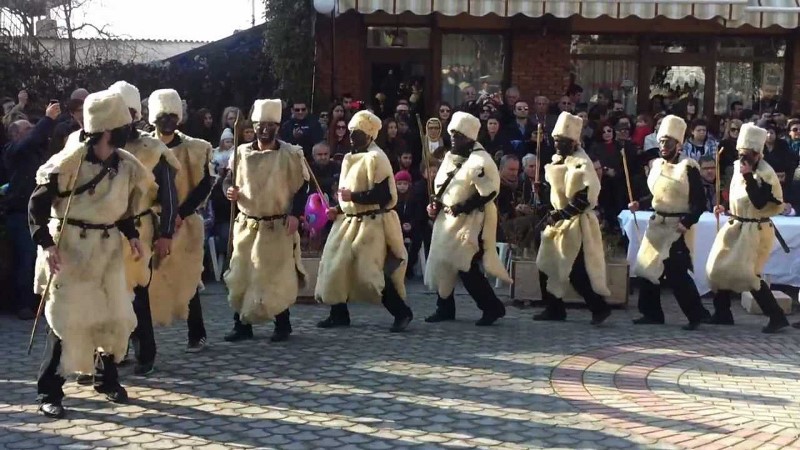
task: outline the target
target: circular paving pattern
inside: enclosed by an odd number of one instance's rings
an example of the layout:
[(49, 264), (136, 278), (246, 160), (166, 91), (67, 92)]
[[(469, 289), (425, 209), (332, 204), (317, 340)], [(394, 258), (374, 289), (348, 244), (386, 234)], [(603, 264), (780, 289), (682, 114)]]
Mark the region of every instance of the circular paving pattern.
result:
[(800, 363), (800, 343), (786, 340), (779, 355), (774, 342), (737, 342), (722, 338), (707, 338), (700, 342), (695, 338), (648, 341), (636, 344), (599, 348), (570, 357), (562, 361), (553, 371), (551, 380), (555, 392), (583, 412), (602, 417), (603, 422), (640, 435), (684, 448), (760, 448), (800, 448), (800, 376), (796, 368)]

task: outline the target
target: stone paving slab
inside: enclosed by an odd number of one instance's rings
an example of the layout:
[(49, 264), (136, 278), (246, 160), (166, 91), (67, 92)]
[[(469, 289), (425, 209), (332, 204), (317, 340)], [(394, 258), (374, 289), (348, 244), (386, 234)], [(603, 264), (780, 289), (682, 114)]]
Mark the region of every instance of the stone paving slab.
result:
[(571, 309), (566, 323), (535, 323), (530, 319), (535, 309), (509, 308), (507, 317), (489, 329), (472, 325), (480, 314), (467, 296), (458, 296), (458, 321), (444, 324), (425, 324), (421, 319), (433, 311), (436, 298), (418, 284), (409, 285), (410, 301), (416, 316), (407, 333), (388, 334), (391, 317), (378, 305), (352, 305), (352, 328), (320, 330), (313, 325), (327, 315), (327, 307), (297, 304), (291, 313), (295, 332), (288, 343), (270, 344), (271, 325), (255, 326), (256, 340), (235, 344), (225, 343), (222, 338), (232, 325), (222, 285), (210, 285), (202, 295), (210, 346), (200, 354), (185, 354), (185, 325), (156, 330), (159, 345), (156, 371), (147, 378), (133, 376), (131, 364), (120, 369), (132, 400), (128, 405), (112, 405), (90, 388), (66, 383), (68, 419), (53, 422), (37, 414), (35, 377), (44, 344), (41, 334), (30, 358), (24, 354), (31, 323), (0, 316), (0, 448), (71, 449), (94, 448), (179, 449), (273, 448), (278, 449), (454, 449), (458, 448), (503, 449), (565, 448), (572, 449), (687, 448), (800, 449), (800, 332), (793, 330), (770, 337), (758, 332), (766, 319), (748, 315), (736, 306), (736, 327), (705, 326), (693, 333), (680, 330), (683, 320), (672, 298), (664, 296), (667, 326), (632, 326), (636, 303), (628, 310), (617, 310), (603, 327), (589, 327), (590, 314), (585, 309)]

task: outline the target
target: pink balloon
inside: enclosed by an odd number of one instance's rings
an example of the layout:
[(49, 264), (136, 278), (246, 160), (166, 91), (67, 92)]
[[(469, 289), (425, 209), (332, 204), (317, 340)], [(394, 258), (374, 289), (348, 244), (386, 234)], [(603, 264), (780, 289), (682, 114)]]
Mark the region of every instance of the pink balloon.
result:
[(324, 228), (328, 222), (325, 204), (317, 192), (309, 196), (307, 202), (305, 209), (306, 222), (307, 222), (312, 236), (319, 234)]

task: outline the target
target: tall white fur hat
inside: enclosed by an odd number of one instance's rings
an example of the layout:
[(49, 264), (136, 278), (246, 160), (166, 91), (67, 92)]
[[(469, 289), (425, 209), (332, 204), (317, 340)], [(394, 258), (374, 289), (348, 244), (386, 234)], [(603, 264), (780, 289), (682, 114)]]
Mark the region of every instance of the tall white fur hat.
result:
[(351, 132), (355, 130), (361, 130), (374, 139), (376, 138), (382, 126), (380, 118), (368, 111), (359, 111), (352, 117), (348, 125), (348, 128)]
[(136, 121), (141, 120), (141, 111), (142, 107), (140, 93), (137, 87), (124, 81), (118, 81), (110, 86), (108, 90), (110, 91), (119, 93), (123, 98), (127, 107), (136, 111)]
[(742, 126), (740, 130), (736, 145), (737, 150), (740, 149), (747, 149), (752, 150), (758, 153), (762, 153), (767, 139), (767, 130), (750, 123), (747, 123)]
[(157, 116), (161, 114), (177, 114), (179, 124), (183, 119), (183, 104), (178, 92), (172, 89), (161, 89), (153, 92), (149, 97), (148, 103), (149, 117), (149, 123), (155, 124)]
[(580, 143), (583, 125), (583, 121), (579, 116), (571, 114), (565, 111), (560, 113), (557, 120), (552, 133), (553, 138), (560, 137), (569, 139), (577, 143)]
[(83, 106), (83, 128), (85, 132), (90, 134), (113, 130), (131, 124), (131, 116), (123, 98), (119, 93), (113, 92), (107, 90), (90, 94), (85, 100)]
[(669, 137), (675, 139), (680, 145), (684, 142), (687, 126), (685, 120), (675, 115), (668, 115), (662, 119), (662, 120), (657, 133), (657, 140), (659, 140), (663, 137)]
[(459, 111), (452, 115), (451, 120), (447, 128), (448, 133), (452, 133), (453, 131), (457, 131), (473, 141), (477, 140), (481, 125), (480, 120), (471, 114)]
[(282, 103), (280, 99), (257, 99), (254, 103), (251, 119), (253, 123), (270, 122), (280, 124), (282, 116)]

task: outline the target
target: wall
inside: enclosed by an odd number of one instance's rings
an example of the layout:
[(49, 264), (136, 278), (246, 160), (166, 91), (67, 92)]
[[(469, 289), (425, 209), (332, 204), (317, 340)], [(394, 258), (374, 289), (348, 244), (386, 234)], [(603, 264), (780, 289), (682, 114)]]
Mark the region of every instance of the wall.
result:
[[(369, 87), (364, 84), (370, 82), (365, 76), (366, 29), (360, 15), (353, 13), (347, 13), (337, 17), (335, 31), (336, 35), (335, 56), (331, 51), (331, 22), (330, 17), (318, 15), (316, 29), (316, 43), (317, 47), (316, 62), (315, 97), (314, 104), (319, 105), (328, 105), (332, 97), (339, 97), (345, 93), (351, 93), (356, 98), (360, 98), (362, 92), (367, 91)], [(334, 64), (335, 74), (333, 92), (331, 92), (331, 57), (335, 58)]]
[(524, 99), (531, 103), (534, 95), (545, 95), (552, 101), (556, 101), (566, 90), (570, 64), (570, 34), (544, 34), (540, 30), (535, 32), (516, 31), (512, 34), (511, 43), (512, 58), (511, 67), (511, 84), (518, 87)]
[[(195, 41), (147, 40), (108, 39), (75, 39), (77, 64), (90, 64), (99, 60), (115, 60), (125, 63), (148, 63), (156, 61), (160, 61), (196, 48), (206, 44), (208, 42)], [(69, 65), (69, 43), (67, 39), (40, 38), (39, 42), (45, 48), (50, 62), (57, 65)]]

